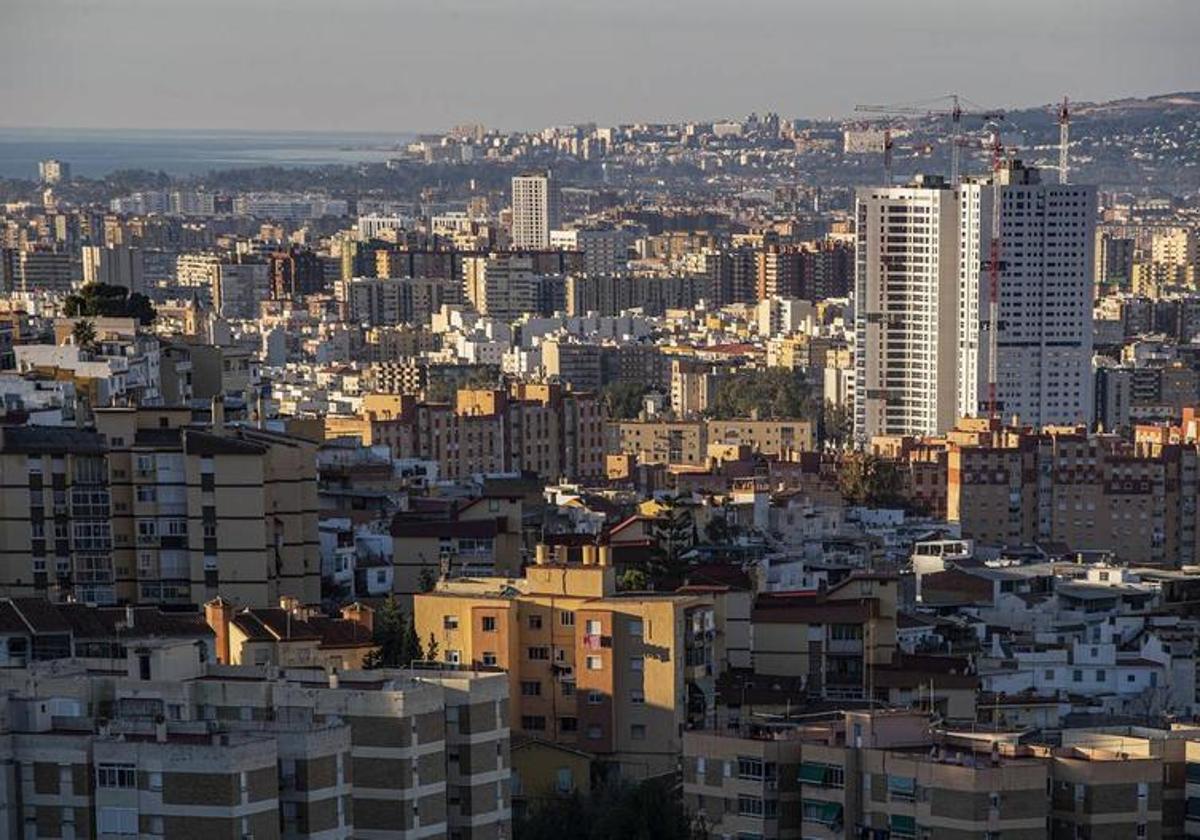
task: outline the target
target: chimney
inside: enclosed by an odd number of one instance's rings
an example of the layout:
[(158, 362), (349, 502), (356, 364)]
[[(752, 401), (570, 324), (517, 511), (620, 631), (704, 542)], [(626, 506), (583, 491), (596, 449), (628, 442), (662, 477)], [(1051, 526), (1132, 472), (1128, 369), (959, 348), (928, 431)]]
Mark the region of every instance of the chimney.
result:
[(230, 652), (230, 629), (229, 625), (235, 609), (231, 603), (219, 597), (204, 605), (206, 621), (214, 632), (217, 659), (220, 664), (231, 664)]
[(329, 673), (328, 678), (328, 684), (330, 689), (338, 689), (340, 684), (340, 680), (338, 672), (336, 668), (332, 668)]
[(591, 566), (596, 564), (597, 547), (593, 545), (582, 545), (581, 560), (583, 566)]
[(549, 558), (549, 546), (543, 543), (539, 543), (536, 547), (535, 552), (535, 565), (546, 565)]
[(358, 602), (355, 602), (342, 608), (341, 613), (341, 617), (345, 620), (350, 621), (364, 628), (369, 633), (373, 633), (374, 610), (367, 606)]
[(224, 434), (225, 429), (224, 398), (222, 394), (217, 394), (212, 398), (211, 405), (211, 428), (212, 434), (220, 436)]
[(569, 557), (569, 548), (565, 545), (554, 545), (555, 563), (565, 565), (568, 563)]
[(606, 567), (611, 565), (611, 546), (606, 544), (598, 546), (598, 555), (597, 564), (602, 567)]

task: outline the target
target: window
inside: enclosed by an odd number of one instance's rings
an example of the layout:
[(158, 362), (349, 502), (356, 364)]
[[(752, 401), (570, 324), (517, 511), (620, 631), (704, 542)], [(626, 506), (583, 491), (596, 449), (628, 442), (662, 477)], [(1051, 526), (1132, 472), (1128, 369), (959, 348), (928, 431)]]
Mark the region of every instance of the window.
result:
[(588, 619), (585, 624), (585, 629), (586, 635), (597, 636), (602, 635), (602, 624), (600, 620), (596, 619)]
[(633, 689), (630, 693), (630, 702), (635, 705), (642, 705), (645, 701), (644, 691), (640, 689)]
[(482, 655), (482, 664), (487, 667), (492, 667), (496, 666), (498, 661), (495, 652), (485, 651)]
[(639, 673), (644, 672), (644, 658), (640, 656), (635, 657), (630, 657), (630, 667), (631, 671)]
[(562, 767), (557, 769), (556, 778), (556, 790), (561, 793), (568, 793), (574, 789), (573, 774), (571, 768), (567, 767)]
[(587, 737), (592, 740), (598, 740), (603, 738), (603, 731), (600, 725), (591, 725), (587, 731)]
[(578, 721), (576, 717), (560, 717), (559, 724), (560, 732), (569, 733), (577, 732), (578, 726)]
[(763, 779), (763, 763), (761, 759), (754, 757), (738, 757), (738, 778), (742, 779), (759, 780)]
[(524, 715), (521, 720), (522, 729), (530, 731), (544, 731), (546, 727), (546, 720), (544, 716), (538, 715)]
[(743, 795), (739, 795), (738, 800), (738, 813), (743, 816), (762, 817), (764, 813), (764, 807), (762, 798)]
[(646, 736), (646, 728), (644, 724), (632, 724), (630, 728), (630, 737), (634, 740), (644, 740)]
[(161, 791), (163, 782), (162, 773), (159, 771), (151, 771), (148, 775), (148, 787), (150, 791)]
[(641, 637), (643, 634), (643, 622), (639, 619), (634, 619), (629, 621), (629, 635), (633, 637)]
[(595, 671), (602, 670), (603, 664), (602, 657), (595, 655), (590, 655), (586, 657), (586, 669)]
[(537, 630), (542, 628), (542, 616), (539, 614), (531, 614), (528, 618), (528, 622), (530, 630)]
[(568, 627), (573, 627), (575, 624), (575, 615), (573, 611), (565, 611), (565, 610), (560, 613), (560, 625)]
[(454, 630), (458, 628), (458, 615), (443, 615), (443, 627), (447, 630)]
[(459, 664), (461, 661), (461, 652), (458, 650), (448, 650), (446, 656), (446, 662), (453, 664)]
[(1073, 672), (1073, 682), (1078, 683), (1082, 682), (1082, 670), (1076, 668)]
[(482, 619), (482, 628), (483, 632), (496, 632), (496, 620), (495, 616), (484, 616)]
[(98, 821), (98, 828), (100, 833), (122, 835), (136, 836), (138, 832), (138, 811), (134, 808), (103, 807), (99, 810)]
[(522, 696), (541, 696), (541, 691), (542, 685), (540, 681), (521, 681), (521, 692)]
[(106, 763), (97, 765), (97, 786), (107, 788), (120, 788), (131, 789), (136, 787), (136, 770), (134, 764), (120, 764)]
[(602, 693), (595, 690), (588, 691), (587, 701), (589, 705), (597, 705), (602, 703), (604, 698)]
[(528, 659), (533, 660), (544, 661), (549, 660), (549, 648), (545, 646), (536, 646), (527, 648), (527, 653)]
[(904, 777), (888, 775), (887, 782), (889, 797), (890, 801), (914, 801), (915, 797), (915, 779), (910, 777)]

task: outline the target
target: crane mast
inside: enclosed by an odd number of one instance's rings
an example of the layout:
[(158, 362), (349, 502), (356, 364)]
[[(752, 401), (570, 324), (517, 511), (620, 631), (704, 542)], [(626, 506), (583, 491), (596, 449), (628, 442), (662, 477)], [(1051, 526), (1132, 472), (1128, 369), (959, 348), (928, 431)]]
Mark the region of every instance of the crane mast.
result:
[[(858, 112), (873, 113), (893, 117), (950, 117), (949, 136), (951, 164), (950, 180), (953, 185), (959, 184), (961, 176), (961, 152), (964, 141), (962, 135), (962, 121), (964, 117), (978, 118), (987, 121), (1004, 119), (1004, 111), (980, 109), (964, 110), (962, 97), (957, 94), (951, 94), (933, 101), (937, 107), (922, 105), (857, 105), (854, 109)], [(888, 127), (884, 136), (884, 164), (887, 183), (891, 184), (891, 170), (894, 140)]]
[(1059, 184), (1068, 184), (1070, 108), (1068, 98), (1064, 96), (1058, 115), (1060, 133), (1059, 144), (1059, 161), (1058, 165), (1059, 175)]

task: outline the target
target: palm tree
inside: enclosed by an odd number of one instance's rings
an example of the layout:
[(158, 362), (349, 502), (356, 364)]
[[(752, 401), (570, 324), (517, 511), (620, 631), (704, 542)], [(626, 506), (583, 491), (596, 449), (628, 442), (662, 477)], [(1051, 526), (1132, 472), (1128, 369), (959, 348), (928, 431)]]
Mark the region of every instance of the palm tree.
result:
[(97, 335), (94, 323), (88, 320), (81, 320), (75, 323), (72, 332), (72, 339), (74, 344), (82, 350), (91, 351), (95, 349), (97, 341)]

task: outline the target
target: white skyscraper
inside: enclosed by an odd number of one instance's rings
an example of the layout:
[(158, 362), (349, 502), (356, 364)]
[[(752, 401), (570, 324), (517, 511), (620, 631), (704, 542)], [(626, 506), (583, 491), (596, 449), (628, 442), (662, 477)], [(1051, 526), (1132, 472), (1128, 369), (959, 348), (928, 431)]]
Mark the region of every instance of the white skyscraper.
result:
[(520, 250), (542, 250), (550, 248), (550, 231), (559, 226), (559, 201), (558, 190), (549, 171), (534, 173), (528, 173), (512, 177), (512, 248)]
[[(920, 179), (909, 187), (858, 189), (857, 204), (855, 431), (860, 443), (876, 435), (938, 434), (950, 428), (959, 416), (980, 416), (989, 412), (989, 274), (993, 197), (992, 177), (951, 187), (939, 179)], [(1002, 165), (997, 178), (1000, 190), (1000, 232), (997, 322), (996, 408), (999, 415), (1033, 425), (1091, 423), (1093, 413), (1092, 298), (1096, 202), (1095, 187), (1041, 183), (1038, 171), (1014, 161)]]
[[(1096, 190), (1091, 186), (1041, 182), (1039, 171), (1014, 161), (1002, 165), (997, 178), (1001, 190), (996, 384), (997, 412), (1006, 419), (1016, 416), (1022, 424), (1034, 425), (1089, 423), (1093, 420), (1092, 315), (1096, 204)], [(978, 242), (978, 255), (970, 255), (963, 268), (966, 278), (964, 312), (975, 312), (974, 318), (965, 317), (959, 414), (983, 414), (988, 411), (988, 327), (989, 275), (987, 269), (991, 241), (993, 196), (991, 179), (962, 185), (964, 233), (969, 243)]]
[(877, 435), (933, 435), (952, 427), (956, 412), (958, 366), (960, 274), (960, 210), (957, 191), (940, 178), (920, 178), (908, 187), (859, 188), (856, 201), (857, 237), (855, 300), (855, 349), (856, 354), (855, 435), (862, 443)]

